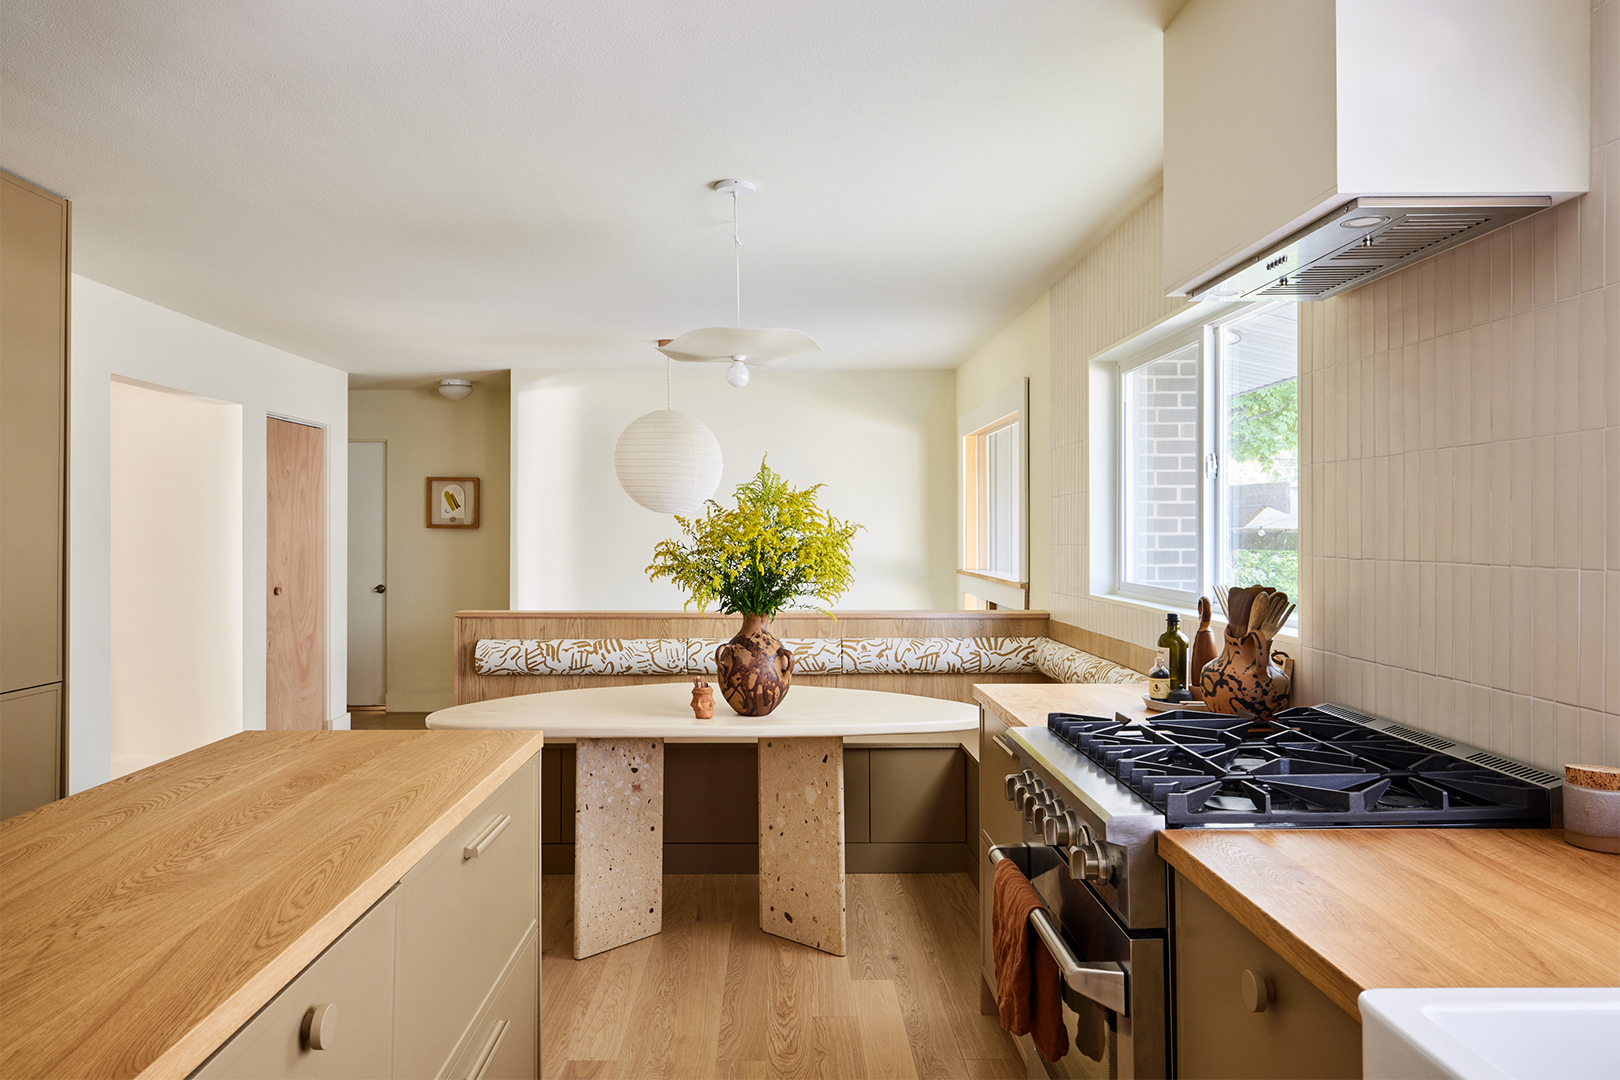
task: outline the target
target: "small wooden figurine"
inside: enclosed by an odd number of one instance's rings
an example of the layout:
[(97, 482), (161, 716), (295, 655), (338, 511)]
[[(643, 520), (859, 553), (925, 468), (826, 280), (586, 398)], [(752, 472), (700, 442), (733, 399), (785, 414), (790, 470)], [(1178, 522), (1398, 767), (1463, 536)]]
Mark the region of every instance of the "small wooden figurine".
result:
[(1207, 597), (1200, 597), (1198, 602), (1199, 626), (1193, 639), (1188, 684), (1189, 689), (1196, 698), (1203, 701), (1202, 676), (1204, 669), (1217, 656), (1213, 636), (1210, 628), (1212, 615), (1210, 602)]

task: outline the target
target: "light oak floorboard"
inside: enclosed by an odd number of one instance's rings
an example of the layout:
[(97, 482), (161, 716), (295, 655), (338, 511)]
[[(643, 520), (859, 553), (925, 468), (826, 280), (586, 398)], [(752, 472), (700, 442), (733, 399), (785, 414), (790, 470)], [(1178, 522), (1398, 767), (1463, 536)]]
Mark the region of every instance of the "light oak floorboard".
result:
[(552, 875), (543, 879), (542, 1076), (555, 1077), (891, 1078), (1020, 1076), (1017, 1048), (992, 1018), (980, 1017), (976, 891), (965, 875), (851, 875), (848, 879), (849, 955), (839, 958), (763, 933), (758, 926), (757, 878), (740, 875), (671, 875), (664, 878), (664, 928), (661, 934), (578, 962), (571, 958), (572, 878)]

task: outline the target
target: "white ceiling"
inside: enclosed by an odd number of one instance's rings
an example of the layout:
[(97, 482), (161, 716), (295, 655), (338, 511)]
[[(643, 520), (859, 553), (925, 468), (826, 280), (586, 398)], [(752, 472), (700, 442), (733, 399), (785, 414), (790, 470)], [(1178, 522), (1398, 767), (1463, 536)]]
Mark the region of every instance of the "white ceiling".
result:
[(0, 40), (0, 165), (73, 200), (76, 272), (216, 325), (351, 372), (357, 387), (509, 368), (661, 365), (651, 340), (733, 320), (729, 201), (707, 187), (726, 176), (755, 180), (760, 193), (742, 203), (744, 324), (806, 330), (826, 351), (790, 366), (953, 367), (1052, 282), (1090, 237), (1157, 177), (1162, 157), (1161, 27), (1184, 0), (304, 0), (8, 0)]

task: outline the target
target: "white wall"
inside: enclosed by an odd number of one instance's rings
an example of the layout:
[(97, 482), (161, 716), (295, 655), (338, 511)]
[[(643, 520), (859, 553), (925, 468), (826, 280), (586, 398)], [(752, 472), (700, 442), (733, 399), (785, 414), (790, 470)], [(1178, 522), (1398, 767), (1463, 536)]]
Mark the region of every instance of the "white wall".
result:
[(327, 559), (327, 713), (335, 726), (345, 727), (345, 642), (347, 374), (214, 327), (76, 275), (73, 280), (70, 428), (69, 658), (68, 789), (73, 793), (110, 779), (112, 750), (111, 569), (111, 388), (114, 375), (242, 407), (242, 728), (264, 726), (266, 633), (266, 417), (271, 414), (301, 420), (327, 429)]
[[(1051, 558), (1051, 452), (1050, 307), (1049, 294), (1044, 294), (1026, 311), (961, 364), (955, 372), (956, 413), (963, 415), (1014, 385), (1018, 379), (1029, 378), (1028, 454), (1029, 606), (1031, 610), (1046, 610), (1050, 602)], [(957, 469), (961, 468), (961, 454), (956, 453)]]
[[(784, 371), (756, 368), (746, 389), (728, 387), (719, 366), (675, 364), (673, 407), (706, 423), (718, 438), (726, 464), (717, 497), (727, 502), (736, 485), (753, 475), (767, 452), (771, 467), (797, 485), (824, 484), (822, 507), (866, 526), (854, 541), (855, 584), (837, 606), (849, 609), (950, 609), (955, 607), (954, 373), (947, 371)], [(512, 455), (513, 512), (511, 605), (515, 609), (679, 610), (684, 599), (673, 586), (645, 578), (655, 544), (678, 531), (672, 518), (640, 508), (621, 490), (613, 470), (613, 450), (620, 431), (636, 417), (664, 407), (664, 371), (512, 371)]]
[(115, 380), (111, 388), (111, 677), (112, 775), (116, 777), (240, 731), (243, 711), (242, 592), (242, 408), (238, 405), (220, 403)]

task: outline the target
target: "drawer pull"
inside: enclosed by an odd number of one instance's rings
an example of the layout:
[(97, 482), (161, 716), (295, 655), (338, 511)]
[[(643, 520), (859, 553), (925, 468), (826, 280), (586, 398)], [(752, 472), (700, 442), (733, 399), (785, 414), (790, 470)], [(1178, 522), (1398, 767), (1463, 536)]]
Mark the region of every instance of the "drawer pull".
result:
[(465, 1080), (482, 1080), (509, 1025), (506, 1020), (497, 1020), (488, 1040), (470, 1067)]
[(505, 830), (512, 820), (510, 815), (503, 815), (493, 821), (471, 842), (464, 847), (463, 854), (464, 861), (479, 857), (490, 844)]
[(1240, 996), (1246, 1010), (1257, 1013), (1266, 1011), (1270, 1003), (1276, 1000), (1275, 986), (1272, 979), (1251, 969), (1245, 969), (1240, 975)]
[(302, 1041), (309, 1050), (317, 1051), (330, 1049), (332, 1045), (334, 1026), (332, 1015), (332, 1003), (324, 1003), (311, 1007), (305, 1014), (301, 1027)]
[(991, 741), (1010, 757), (1016, 758), (1018, 756), (1016, 752), (1003, 736), (999, 734), (991, 734)]

